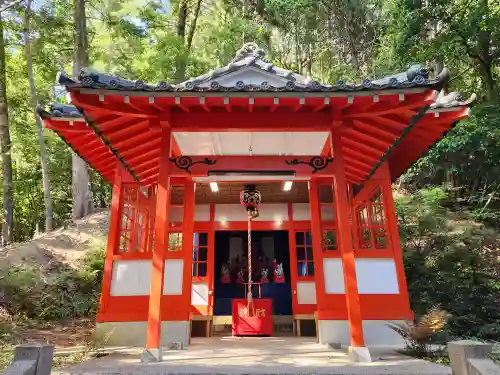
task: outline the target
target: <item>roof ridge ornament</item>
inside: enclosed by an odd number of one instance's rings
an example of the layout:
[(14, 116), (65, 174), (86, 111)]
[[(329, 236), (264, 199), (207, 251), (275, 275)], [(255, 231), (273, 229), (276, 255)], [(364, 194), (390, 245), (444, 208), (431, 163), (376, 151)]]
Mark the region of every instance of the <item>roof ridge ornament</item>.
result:
[(452, 92), (446, 93), (444, 89), (442, 89), (439, 94), (435, 102), (430, 105), (430, 109), (446, 108), (450, 108), (462, 106), (468, 106), (473, 103), (476, 99), (476, 95), (474, 92), (468, 99), (464, 99), (460, 93), (456, 92)]
[(248, 57), (254, 57), (259, 59), (264, 62), (269, 63), (269, 61), (265, 58), (265, 54), (264, 50), (259, 47), (255, 42), (248, 42), (243, 45), (236, 53), (235, 57), (231, 60), (231, 64), (242, 60)]

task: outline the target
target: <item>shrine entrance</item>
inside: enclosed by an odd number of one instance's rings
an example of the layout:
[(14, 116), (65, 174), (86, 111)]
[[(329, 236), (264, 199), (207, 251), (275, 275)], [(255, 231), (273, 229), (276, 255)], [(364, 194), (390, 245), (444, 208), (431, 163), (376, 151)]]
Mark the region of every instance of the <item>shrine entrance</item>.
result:
[[(253, 286), (252, 293), (256, 298), (272, 299), (272, 311), (276, 334), (293, 332), (292, 303), (292, 291), (290, 273), (290, 259), (289, 236), (288, 231), (283, 230), (269, 231), (260, 231), (251, 232), (253, 280), (262, 284)], [(248, 278), (247, 261), (248, 232), (242, 231), (215, 231), (215, 275), (221, 274), (225, 266), (229, 271), (229, 277), (225, 279), (221, 276), (214, 281), (214, 318), (215, 324), (214, 331), (225, 332), (224, 327), (217, 327), (218, 320), (223, 324), (232, 313), (232, 299), (245, 299), (245, 288), (244, 281)], [(283, 271), (283, 278), (275, 277), (274, 271), (280, 264)]]

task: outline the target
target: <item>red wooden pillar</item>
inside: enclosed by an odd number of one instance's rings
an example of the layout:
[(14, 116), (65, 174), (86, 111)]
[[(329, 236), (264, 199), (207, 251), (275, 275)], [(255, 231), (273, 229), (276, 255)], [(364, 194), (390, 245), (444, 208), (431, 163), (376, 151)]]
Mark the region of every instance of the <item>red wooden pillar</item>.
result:
[(182, 230), (183, 235), (182, 239), (183, 265), (182, 303), (186, 313), (186, 321), (190, 320), (189, 312), (190, 312), (191, 299), (192, 277), (193, 251), (194, 224), (195, 210), (195, 184), (189, 177), (185, 183), (183, 219)]
[(321, 221), (321, 215), (317, 180), (311, 179), (309, 182), (309, 201), (310, 209), (311, 231), (313, 249), (314, 269), (314, 274), (316, 293), (317, 310), (320, 311), (325, 310), (326, 297), (325, 286), (324, 269), (323, 265), (322, 240), (323, 233)]
[(381, 187), (382, 189), (382, 197), (387, 224), (388, 233), (391, 246), (396, 267), (400, 295), (403, 297), (405, 302), (409, 303), (409, 299), (406, 278), (404, 268), (403, 254), (401, 246), (394, 201), (392, 191), (390, 172), (387, 163), (385, 163), (380, 166), (382, 177)]
[(151, 285), (149, 303), (147, 329), (146, 349), (160, 349), (161, 317), (161, 306), (163, 290), (165, 262), (165, 256), (168, 249), (170, 220), (169, 216), (170, 212), (170, 170), (171, 164), (169, 160), (171, 145), (171, 130), (164, 127), (161, 136), (161, 144), (160, 148), (163, 152), (159, 161), (159, 170), (157, 196), (155, 219), (155, 241), (152, 259)]
[(352, 241), (350, 217), (351, 211), (351, 205), (348, 198), (347, 183), (341, 146), (341, 137), (340, 130), (341, 121), (334, 121), (331, 137), (334, 157), (334, 191), (336, 202), (335, 207), (338, 224), (338, 240), (343, 267), (347, 310), (350, 332), (350, 354), (353, 347), (354, 354), (350, 358), (354, 360), (370, 360), (368, 351), (359, 355), (356, 352), (356, 348), (365, 347), (361, 313), (356, 273), (355, 256)]
[(113, 263), (113, 256), (117, 250), (119, 245), (119, 236), (121, 220), (122, 190), (122, 172), (118, 161), (115, 169), (112, 196), (112, 200), (109, 221), (109, 227), (106, 250), (106, 255), (104, 267), (99, 313), (96, 320), (100, 321), (99, 315), (104, 314), (107, 309), (110, 295)]
[(207, 314), (213, 316), (214, 296), (213, 292), (214, 290), (214, 281), (218, 271), (219, 270), (215, 270), (215, 231), (214, 227), (215, 219), (215, 204), (211, 203), (209, 209), (210, 221), (208, 235), (208, 261), (207, 266), (208, 284), (209, 290), (208, 307)]
[(125, 171), (122, 165), (117, 160), (114, 176), (111, 206), (109, 220), (109, 228), (106, 249), (106, 256), (105, 260), (102, 285), (99, 312), (96, 320), (100, 322), (106, 321), (105, 315), (109, 308), (109, 301), (110, 297), (113, 268), (113, 257), (118, 251), (120, 244), (120, 236), (123, 201), (123, 183), (134, 182), (134, 181), (127, 171)]
[(295, 223), (293, 217), (293, 204), (288, 202), (288, 222), (287, 224), (289, 240), (290, 267), (290, 282), (292, 286), (292, 313), (295, 315), (297, 312), (298, 303), (297, 286), (298, 270), (297, 263), (296, 244)]

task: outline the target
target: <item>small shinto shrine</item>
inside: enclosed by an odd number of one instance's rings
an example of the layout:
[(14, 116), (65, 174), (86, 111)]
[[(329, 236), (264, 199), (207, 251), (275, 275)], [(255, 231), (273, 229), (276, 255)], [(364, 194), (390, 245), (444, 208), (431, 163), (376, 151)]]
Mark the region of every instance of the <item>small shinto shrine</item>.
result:
[(232, 335), (313, 335), (321, 343), (339, 342), (348, 346), (352, 360), (370, 361), (369, 345), (398, 345), (402, 339), (387, 326), (387, 321), (412, 320), (391, 184), (459, 120), (468, 117), (470, 99), (464, 102), (457, 93), (444, 93), (443, 88), (450, 76), (446, 69), (433, 78), (419, 65), (399, 74), (353, 85), (340, 81), (327, 85), (273, 65), (254, 43), (244, 45), (228, 65), (173, 86), (165, 81), (154, 85), (86, 71), (74, 79), (60, 73), (57, 81), (66, 88), (72, 105), (55, 104), (38, 112), (47, 128), (57, 133), (70, 147), (113, 186), (105, 267), (97, 323), (98, 331), (108, 336), (108, 344), (144, 346), (150, 354), (167, 345), (188, 345), (192, 336)]

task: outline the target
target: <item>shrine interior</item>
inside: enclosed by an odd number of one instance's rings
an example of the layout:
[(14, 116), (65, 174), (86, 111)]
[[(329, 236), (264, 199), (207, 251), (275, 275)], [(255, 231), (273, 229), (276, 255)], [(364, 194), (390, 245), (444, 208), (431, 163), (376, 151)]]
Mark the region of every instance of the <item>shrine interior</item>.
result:
[[(290, 257), (288, 231), (253, 231), (251, 235), (252, 251), (252, 275), (254, 281), (262, 281), (260, 287), (254, 286), (252, 294), (261, 298), (268, 298), (273, 300), (273, 315), (292, 315), (292, 307), (290, 277)], [(214, 281), (214, 315), (231, 315), (233, 298), (246, 298), (244, 283), (248, 278), (247, 256), (248, 236), (246, 231), (215, 231), (215, 273), (216, 277)], [(276, 264), (283, 264), (284, 280), (275, 280), (273, 273)], [(229, 278), (217, 277), (225, 267), (229, 270)]]

